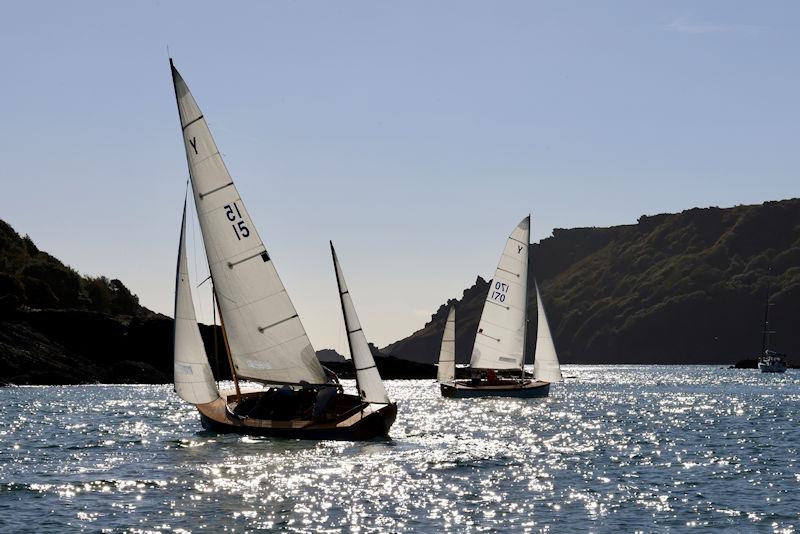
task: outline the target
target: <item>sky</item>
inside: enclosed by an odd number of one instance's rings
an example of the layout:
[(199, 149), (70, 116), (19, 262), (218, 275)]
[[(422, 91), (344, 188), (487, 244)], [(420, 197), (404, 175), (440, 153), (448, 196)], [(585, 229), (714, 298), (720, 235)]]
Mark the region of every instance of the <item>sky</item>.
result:
[[(347, 347), (327, 241), (332, 238), (368, 339), (381, 347), (422, 327), (438, 306), (470, 286), (478, 275), (491, 277), (507, 235), (528, 212), (533, 214), (532, 241), (546, 238), (554, 228), (632, 224), (642, 214), (673, 212), (697, 206), (732, 206), (800, 196), (800, 2), (700, 2), (476, 2), (274, 1), (223, 3), (191, 2), (29, 2), (4, 2), (0, 26), (0, 218), (81, 273), (119, 278), (152, 310), (172, 315), (176, 250), (187, 171), (168, 65), (168, 50), (201, 107), (240, 192), (316, 348)], [(196, 223), (189, 233), (191, 274), (199, 282), (207, 273)], [(204, 294), (197, 294), (199, 318), (209, 321), (211, 306)]]

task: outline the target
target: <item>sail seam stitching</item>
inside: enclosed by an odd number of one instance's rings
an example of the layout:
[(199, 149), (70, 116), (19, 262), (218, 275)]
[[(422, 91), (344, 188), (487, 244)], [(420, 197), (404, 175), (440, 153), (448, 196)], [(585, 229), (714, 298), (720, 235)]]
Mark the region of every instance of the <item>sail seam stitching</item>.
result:
[(510, 308), (509, 306), (504, 306), (492, 300), (488, 299), (486, 299), (486, 302), (494, 304), (498, 306), (507, 310), (511, 309)]
[(290, 320), (298, 317), (298, 313), (294, 315), (286, 318), (276, 322), (264, 327), (258, 327), (259, 332), (262, 333), (269, 329), (274, 327)]
[(235, 262), (227, 262), (228, 267), (231, 269), (235, 266), (239, 264), (254, 258), (261, 256), (262, 253), (267, 251), (265, 250), (261, 252), (259, 252), (248, 257), (242, 259)]
[(206, 196), (221, 190), (225, 188), (233, 185), (233, 184), (232, 180), (231, 182), (204, 193), (200, 193), (199, 196), (201, 199), (205, 197)]
[(203, 117), (202, 113), (200, 116), (194, 119), (188, 123), (184, 126), (183, 127), (184, 132), (190, 125), (198, 121), (203, 118)]
[[(307, 334), (303, 333), (288, 340), (284, 342), (279, 343), (263, 348), (254, 351), (239, 353), (237, 353), (236, 357), (241, 357), (261, 354), (261, 353), (269, 351), (273, 349), (287, 344), (303, 337), (307, 337)], [(275, 368), (271, 370), (278, 370), (293, 369), (299, 366), (290, 366), (292, 367)]]
[(495, 338), (486, 334), (482, 333), (484, 332), (479, 332), (480, 335), (484, 335), (483, 336), (496, 341), (499, 342), (500, 342), (500, 338)]

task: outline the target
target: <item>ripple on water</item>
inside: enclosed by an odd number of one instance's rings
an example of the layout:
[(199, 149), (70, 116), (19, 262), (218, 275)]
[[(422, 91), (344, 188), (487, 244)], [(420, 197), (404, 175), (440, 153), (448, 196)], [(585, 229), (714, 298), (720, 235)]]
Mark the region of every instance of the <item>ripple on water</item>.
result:
[(361, 443), (295, 441), (213, 434), (201, 430), (195, 410), (176, 399), (169, 386), (93, 386), (4, 388), (0, 420), (0, 531), (63, 531), (65, 526), (92, 531), (266, 529), (307, 532), (374, 531), (526, 531), (587, 529), (605, 531), (714, 529), (792, 531), (800, 521), (800, 467), (797, 460), (800, 375), (794, 370), (781, 377), (710, 367), (568, 366), (567, 374), (579, 377), (552, 388), (552, 397), (538, 400), (442, 399), (433, 381), (392, 381), (387, 387), (401, 407), (390, 440)]

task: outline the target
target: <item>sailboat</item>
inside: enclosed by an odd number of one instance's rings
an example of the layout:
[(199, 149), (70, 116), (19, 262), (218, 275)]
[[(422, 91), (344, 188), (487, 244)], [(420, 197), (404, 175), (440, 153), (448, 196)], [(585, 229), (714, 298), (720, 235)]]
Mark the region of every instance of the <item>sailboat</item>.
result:
[[(533, 378), (529, 380), (525, 375), (525, 340), (528, 320), (527, 299), (530, 220), (529, 216), (520, 222), (510, 234), (491, 283), (478, 326), (470, 363), (472, 378), (468, 380), (455, 380), (455, 309), (451, 307), (444, 330), (440, 352), (438, 378), (442, 395), (446, 397), (546, 397), (549, 393), (550, 384), (563, 380), (557, 356), (538, 285), (534, 279), (537, 304), (537, 334)], [(512, 372), (513, 376), (498, 377), (498, 371), (502, 374)]]
[[(341, 303), (357, 377), (358, 395), (346, 394), (334, 374), (321, 365), (291, 300), (222, 159), (203, 116), (183, 79), (170, 58), (170, 63), (194, 200), (207, 258), (216, 306), (219, 312), (226, 354), (234, 385), (232, 391), (219, 391), (215, 383), (197, 325), (186, 259), (186, 203), (181, 227), (176, 286), (174, 348), (175, 391), (184, 400), (195, 405), (200, 414), (203, 427), (211, 431), (292, 438), (360, 440), (386, 435), (396, 416), (396, 406), (388, 397), (360, 326), (335, 253), (331, 247)], [(259, 383), (262, 387), (244, 391), (239, 382)]]
[(770, 373), (784, 373), (787, 369), (786, 355), (769, 349), (769, 335), (777, 332), (770, 330), (770, 289), (768, 286), (765, 306), (764, 323), (762, 334), (762, 347), (761, 354), (758, 361), (758, 367), (761, 372)]

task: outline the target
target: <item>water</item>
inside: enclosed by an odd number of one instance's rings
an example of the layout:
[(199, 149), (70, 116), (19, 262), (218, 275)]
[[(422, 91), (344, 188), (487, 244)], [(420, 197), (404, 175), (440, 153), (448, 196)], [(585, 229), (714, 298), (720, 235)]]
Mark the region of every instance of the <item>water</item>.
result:
[(772, 375), (713, 367), (565, 366), (565, 374), (578, 376), (553, 388), (549, 399), (442, 399), (433, 381), (389, 381), (388, 392), (400, 405), (391, 440), (359, 443), (289, 441), (202, 433), (195, 410), (177, 399), (168, 386), (91, 386), (7, 388), (0, 391), (0, 531), (244, 531), (262, 529), (308, 532), (629, 531), (794, 531), (800, 524), (800, 468), (798, 464), (800, 372)]

